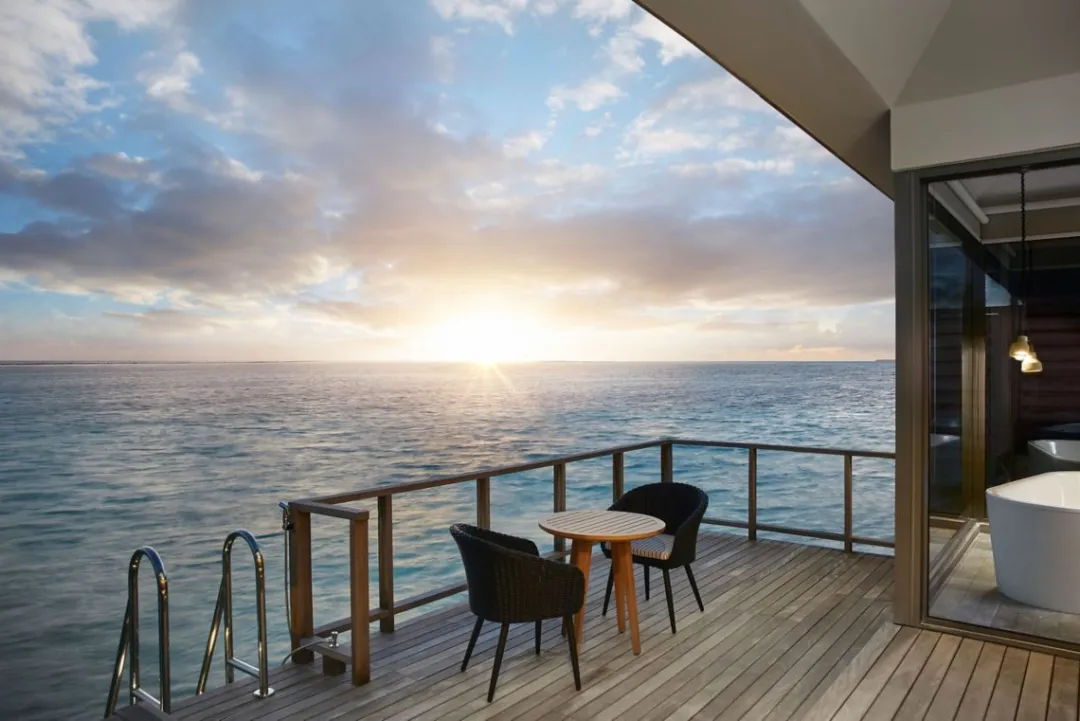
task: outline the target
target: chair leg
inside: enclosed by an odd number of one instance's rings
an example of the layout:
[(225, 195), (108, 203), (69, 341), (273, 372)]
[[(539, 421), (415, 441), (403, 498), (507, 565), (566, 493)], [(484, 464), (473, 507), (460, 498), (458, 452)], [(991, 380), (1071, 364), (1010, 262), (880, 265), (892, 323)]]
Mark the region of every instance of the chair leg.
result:
[(662, 570), (664, 582), (671, 629), (674, 635), (676, 632), (676, 625), (672, 592), (671, 587), (669, 570), (665, 568)]
[(573, 623), (573, 616), (566, 616), (566, 623), (569, 630), (568, 634), (570, 655), (575, 685), (577, 690), (581, 691), (581, 684), (578, 659), (576, 635)]
[(541, 644), (542, 622), (538, 620), (535, 623), (535, 654), (540, 656), (541, 650)]
[(645, 600), (649, 600), (650, 596), (650, 570), (648, 565), (643, 566), (644, 580), (644, 588)]
[(487, 699), (490, 704), (493, 699), (499, 672), (508, 635), (509, 627), (509, 623), (504, 622), (501, 627), (498, 643), (494, 660), (494, 664)]
[(704, 612), (704, 607), (691, 567), (689, 563), (684, 567), (688, 578), (689, 582), (694, 595), (700, 610), (700, 611)]
[(606, 591), (602, 611), (602, 616), (606, 616), (610, 601), (613, 585), (613, 565), (609, 569), (609, 574), (607, 580)]
[(466, 669), (470, 659), (483, 624), (483, 618), (477, 617), (471, 636), (469, 640), (464, 658), (460, 668), (463, 673)]

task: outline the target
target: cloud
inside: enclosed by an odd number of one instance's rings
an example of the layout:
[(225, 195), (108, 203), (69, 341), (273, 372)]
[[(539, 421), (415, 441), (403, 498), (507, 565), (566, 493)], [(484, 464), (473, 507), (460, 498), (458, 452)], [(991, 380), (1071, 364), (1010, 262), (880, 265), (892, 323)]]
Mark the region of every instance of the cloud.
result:
[(124, 181), (135, 181), (148, 182), (153, 177), (152, 162), (143, 157), (129, 155), (124, 151), (109, 153), (98, 153), (90, 156), (81, 163), (83, 168), (99, 175)]
[(136, 313), (128, 313), (108, 312), (103, 315), (109, 318), (136, 323), (142, 331), (154, 334), (173, 334), (188, 335), (192, 333), (209, 334), (225, 327), (220, 323), (205, 316), (173, 309), (152, 309)]
[(28, 198), (52, 210), (93, 218), (105, 218), (113, 216), (119, 208), (113, 189), (100, 179), (75, 171), (66, 171), (51, 175), (43, 172), (23, 170), (10, 163), (0, 160), (0, 192), (11, 196)]
[[(677, 85), (633, 120), (624, 134), (624, 156), (628, 158), (643, 158), (684, 153), (690, 151), (710, 149), (716, 151), (732, 152), (760, 142), (761, 125), (748, 126), (746, 121), (761, 117), (774, 122), (775, 112), (755, 94), (729, 75), (722, 72), (716, 77), (693, 80)], [(788, 139), (788, 145), (798, 140)]]
[(302, 300), (296, 303), (297, 310), (330, 321), (361, 326), (374, 330), (398, 329), (403, 327), (421, 325), (432, 320), (432, 317), (413, 308), (397, 305), (382, 305), (366, 304), (352, 301)]
[[(445, 19), (449, 20), (478, 21), (489, 22), (498, 25), (508, 34), (514, 34), (513, 18), (516, 14), (524, 10), (529, 4), (528, 0), (431, 0), (432, 7)], [(545, 11), (550, 10), (550, 3), (541, 3), (540, 7)]]
[(503, 144), (504, 151), (508, 157), (515, 158), (522, 158), (542, 149), (549, 138), (549, 134), (536, 131), (531, 131), (524, 134), (510, 138)]
[(691, 43), (652, 15), (647, 13), (642, 13), (639, 20), (632, 26), (632, 32), (639, 37), (652, 41), (659, 45), (657, 55), (664, 66), (679, 58), (699, 56), (701, 52)]
[(36, 279), (40, 286), (70, 292), (103, 292), (119, 297), (154, 297), (171, 289), (210, 294), (266, 296), (293, 291), (319, 279), (317, 254), (321, 244), (313, 231), (318, 212), (316, 197), (303, 182), (279, 179), (256, 181), (232, 172), (217, 172), (205, 166), (170, 170), (163, 178), (164, 186), (146, 207), (119, 209), (108, 189), (89, 177), (67, 171), (35, 180), (27, 189), (40, 202), (86, 215), (91, 222), (72, 225), (39, 220), (14, 233), (0, 233), (0, 266)]
[(607, 43), (604, 50), (608, 64), (608, 73), (615, 75), (626, 73), (631, 74), (640, 72), (645, 67), (645, 62), (640, 55), (642, 40), (631, 32), (619, 32), (612, 36)]
[(148, 96), (177, 111), (188, 112), (191, 108), (191, 80), (203, 72), (200, 60), (191, 51), (183, 50), (175, 54), (169, 65), (143, 70), (135, 78), (144, 85)]
[(572, 11), (573, 17), (600, 21), (604, 22), (621, 20), (629, 18), (634, 6), (631, 0), (577, 0)]
[(790, 158), (773, 158), (758, 160), (732, 157), (711, 163), (686, 163), (672, 166), (672, 171), (680, 175), (695, 177), (702, 177), (715, 176), (724, 177), (741, 176), (748, 173), (759, 172), (770, 173), (778, 175), (791, 175), (795, 170), (795, 161)]
[(583, 131), (583, 135), (592, 138), (598, 137), (604, 130), (613, 127), (614, 123), (610, 112), (605, 112), (601, 120), (586, 126)]
[(546, 187), (561, 188), (571, 185), (578, 185), (592, 183), (604, 177), (605, 173), (604, 169), (595, 164), (569, 165), (557, 159), (546, 159), (539, 164), (538, 170), (533, 177), (534, 182), (538, 185)]
[(98, 61), (86, 26), (92, 22), (111, 22), (125, 30), (165, 23), (175, 11), (176, 0), (53, 0), (49, 2), (6, 2), (0, 18), (0, 155), (19, 156), (23, 144), (52, 139), (54, 133), (81, 115), (92, 112), (115, 102), (106, 84), (85, 72)]
[(623, 91), (611, 82), (600, 80), (590, 80), (576, 87), (568, 87), (560, 85), (553, 87), (547, 101), (548, 107), (554, 110), (563, 110), (568, 104), (576, 105), (578, 109), (584, 112), (589, 112), (611, 103), (625, 95)]

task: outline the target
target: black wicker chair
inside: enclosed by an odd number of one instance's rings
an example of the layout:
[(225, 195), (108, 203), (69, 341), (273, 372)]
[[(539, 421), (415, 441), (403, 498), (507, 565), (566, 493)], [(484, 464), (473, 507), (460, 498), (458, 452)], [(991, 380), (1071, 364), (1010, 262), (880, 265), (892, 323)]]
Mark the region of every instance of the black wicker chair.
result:
[(458, 545), (466, 573), (470, 608), (477, 617), (461, 667), (462, 672), (466, 669), (484, 621), (501, 622), (501, 627), (488, 694), (488, 702), (492, 701), (511, 623), (535, 622), (535, 654), (540, 655), (541, 621), (548, 619), (562, 619), (567, 627), (571, 662), (576, 689), (581, 689), (574, 624), (574, 616), (584, 603), (585, 581), (582, 572), (574, 566), (540, 557), (536, 545), (531, 541), (460, 523), (452, 525), (449, 531)]
[[(644, 485), (630, 490), (611, 506), (610, 510), (647, 514), (663, 520), (667, 525), (662, 535), (632, 542), (631, 547), (633, 563), (644, 566), (645, 598), (649, 599), (649, 568), (658, 568), (662, 570), (672, 633), (677, 632), (669, 570), (684, 567), (700, 611), (705, 610), (690, 564), (696, 559), (696, 544), (699, 527), (708, 505), (708, 494), (693, 486), (681, 483), (668, 482)], [(613, 577), (610, 569), (602, 614), (607, 614), (613, 584)], [(610, 549), (603, 543), (602, 552), (610, 559)]]

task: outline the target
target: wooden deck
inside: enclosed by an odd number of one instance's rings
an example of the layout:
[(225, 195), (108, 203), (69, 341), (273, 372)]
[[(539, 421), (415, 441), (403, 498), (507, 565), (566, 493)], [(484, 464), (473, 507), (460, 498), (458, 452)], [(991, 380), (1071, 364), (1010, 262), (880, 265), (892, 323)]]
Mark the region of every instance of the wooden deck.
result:
[(545, 624), (542, 655), (534, 656), (531, 623), (512, 629), (494, 703), (485, 702), (498, 626), (486, 625), (467, 673), (458, 671), (473, 619), (463, 604), (401, 623), (396, 633), (372, 636), (372, 682), (355, 688), (346, 677), (324, 677), (316, 664), (276, 669), (271, 679), (277, 693), (263, 702), (250, 697), (254, 682), (243, 682), (174, 704), (173, 717), (184, 720), (263, 719), (391, 719), (395, 720), (514, 719), (888, 719), (1077, 718), (1078, 662), (892, 625), (889, 605), (893, 566), (891, 558), (771, 541), (748, 542), (741, 536), (703, 532), (694, 569), (707, 609), (699, 613), (683, 573), (672, 575), (679, 634), (670, 634), (662, 589), (645, 602), (637, 570), (643, 653), (634, 657), (627, 634), (618, 634), (613, 616), (599, 617), (608, 563), (598, 556), (593, 566), (581, 667), (583, 690), (574, 691), (566, 644), (556, 620)]

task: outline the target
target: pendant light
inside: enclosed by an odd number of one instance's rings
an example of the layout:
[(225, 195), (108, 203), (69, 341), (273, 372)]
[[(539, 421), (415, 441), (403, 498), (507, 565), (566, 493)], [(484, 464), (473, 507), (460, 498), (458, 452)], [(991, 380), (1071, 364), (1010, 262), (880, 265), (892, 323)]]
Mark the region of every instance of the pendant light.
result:
[(1027, 326), (1027, 310), (1031, 300), (1031, 272), (1035, 265), (1031, 260), (1031, 250), (1027, 241), (1027, 168), (1021, 168), (1020, 175), (1020, 245), (1022, 276), (1022, 285), (1024, 293), (1021, 314), (1021, 335), (1016, 338), (1009, 347), (1009, 355), (1021, 362), (1019, 370), (1023, 373), (1042, 373), (1042, 363), (1035, 351), (1035, 347), (1024, 333)]
[(1031, 351), (1031, 347), (1027, 336), (1021, 334), (1013, 341), (1009, 348), (1009, 355), (1013, 360), (1023, 361), (1027, 358)]
[(1031, 272), (1030, 253), (1026, 237), (1026, 168), (1022, 168), (1020, 172), (1020, 218), (1021, 226), (1020, 249), (1021, 271), (1021, 289), (1023, 293), (1023, 299), (1019, 301), (1020, 311), (1020, 333), (1009, 347), (1009, 356), (1015, 360), (1021, 361), (1021, 372), (1026, 373), (1041, 373), (1042, 365), (1035, 352), (1034, 348), (1025, 332), (1027, 325), (1027, 308), (1030, 298), (1030, 280)]
[(1029, 354), (1021, 361), (1021, 372), (1027, 374), (1032, 374), (1041, 373), (1043, 369), (1042, 364), (1035, 353), (1034, 346), (1029, 345)]

